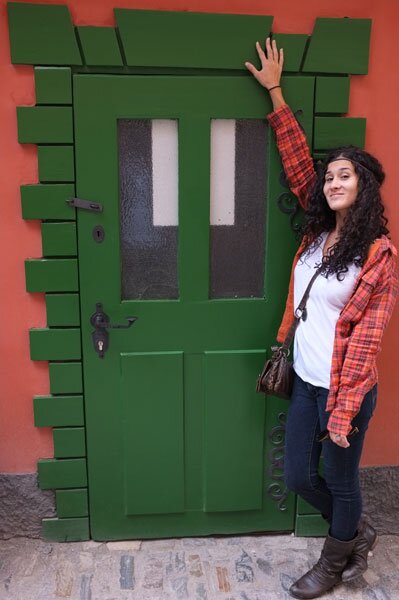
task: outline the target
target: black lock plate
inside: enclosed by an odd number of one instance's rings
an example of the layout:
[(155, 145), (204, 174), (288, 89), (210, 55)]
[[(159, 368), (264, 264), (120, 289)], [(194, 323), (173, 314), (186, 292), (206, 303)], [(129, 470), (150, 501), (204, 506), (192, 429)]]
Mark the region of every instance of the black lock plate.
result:
[(104, 228), (100, 225), (98, 225), (93, 228), (93, 238), (95, 242), (100, 243), (104, 240), (105, 236), (105, 232)]

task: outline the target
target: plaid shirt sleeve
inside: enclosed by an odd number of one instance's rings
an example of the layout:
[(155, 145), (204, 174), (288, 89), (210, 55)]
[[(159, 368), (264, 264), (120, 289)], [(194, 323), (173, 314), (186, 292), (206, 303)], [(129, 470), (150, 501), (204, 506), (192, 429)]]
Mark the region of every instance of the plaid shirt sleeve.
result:
[[(375, 362), (376, 356), (380, 350), (382, 336), (392, 314), (398, 292), (398, 278), (394, 257), (388, 251), (384, 267), (360, 319), (355, 325), (350, 336), (341, 372), (338, 392), (334, 408), (331, 412), (327, 426), (330, 432), (347, 435), (351, 428), (351, 421), (359, 411), (365, 394), (370, 390), (370, 375), (376, 368)], [(362, 297), (370, 295), (370, 289), (366, 289), (371, 283), (363, 282), (363, 288), (359, 287), (356, 293), (359, 297), (359, 303), (362, 304)]]
[(282, 160), (284, 170), (287, 177), (290, 189), (297, 197), (302, 207), (306, 209), (310, 192), (316, 180), (316, 175), (313, 162), (304, 132), (295, 117), (292, 111), (288, 105), (284, 105), (267, 116), (268, 121), (275, 132), (278, 150)]

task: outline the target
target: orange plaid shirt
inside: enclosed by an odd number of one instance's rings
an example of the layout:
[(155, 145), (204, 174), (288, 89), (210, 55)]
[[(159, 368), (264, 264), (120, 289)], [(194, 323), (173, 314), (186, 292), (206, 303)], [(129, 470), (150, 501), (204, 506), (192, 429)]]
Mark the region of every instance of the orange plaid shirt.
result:
[[(342, 311), (336, 325), (330, 379), (330, 387), (326, 409), (330, 414), (327, 427), (332, 432), (347, 436), (351, 428), (351, 421), (359, 411), (365, 394), (371, 389), (378, 380), (376, 357), (381, 347), (382, 335), (391, 316), (399, 290), (398, 276), (395, 263), (396, 249), (386, 236), (382, 236), (371, 245), (367, 259), (360, 272), (353, 294)], [(313, 162), (305, 136), (290, 108), (285, 104), (267, 117), (276, 135), (277, 144), (291, 191), (297, 196), (302, 207), (306, 210), (308, 199), (316, 178)], [(295, 266), (306, 245), (303, 241), (294, 258), (285, 310), (277, 337), (278, 342), (282, 343), (294, 319), (294, 272)]]

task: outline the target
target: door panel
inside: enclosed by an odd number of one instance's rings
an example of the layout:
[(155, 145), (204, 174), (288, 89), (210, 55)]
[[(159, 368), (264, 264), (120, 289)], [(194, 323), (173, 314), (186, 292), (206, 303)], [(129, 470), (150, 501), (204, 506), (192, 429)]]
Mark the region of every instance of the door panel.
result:
[[(255, 394), (255, 381), (266, 357), (266, 348), (273, 344), (283, 305), (295, 241), (284, 215), (277, 207), (276, 198), (281, 192), (280, 163), (272, 134), (264, 118), (270, 106), (263, 90), (249, 77), (223, 77), (76, 75), (74, 79), (77, 196), (103, 203), (103, 213), (78, 212), (78, 226), (81, 312), (91, 529), (94, 539), (117, 539), (261, 531), (291, 530), (294, 518), (293, 499), (281, 500), (281, 460), (275, 468), (281, 441), (276, 435), (287, 403)], [(230, 209), (221, 206), (221, 224), (216, 224), (211, 214), (212, 154), (211, 123), (221, 119), (235, 121), (234, 128), (227, 126), (234, 155), (230, 160)], [(311, 136), (314, 78), (292, 77), (284, 82), (289, 104), (303, 112), (302, 122)], [(139, 318), (130, 329), (109, 329), (109, 348), (101, 360), (92, 345), (90, 317), (100, 301), (112, 324), (123, 324), (130, 315)], [(169, 178), (162, 136), (172, 132), (170, 171), (178, 169), (178, 205), (173, 208), (173, 177)], [(95, 242), (92, 233), (94, 225), (101, 225), (106, 233), (102, 243)], [(258, 274), (256, 283), (245, 275), (256, 267)]]

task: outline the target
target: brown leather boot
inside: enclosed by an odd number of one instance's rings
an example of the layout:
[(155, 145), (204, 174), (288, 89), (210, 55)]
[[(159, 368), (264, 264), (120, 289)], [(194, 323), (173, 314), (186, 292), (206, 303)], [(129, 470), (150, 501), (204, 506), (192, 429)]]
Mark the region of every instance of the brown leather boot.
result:
[(351, 557), (346, 568), (345, 569), (342, 574), (342, 581), (345, 582), (353, 581), (364, 573), (368, 567), (367, 559), (369, 551), (373, 549), (377, 543), (377, 534), (374, 528), (367, 522), (366, 518), (362, 516), (359, 523), (358, 529), (358, 533)]
[(341, 575), (350, 557), (357, 538), (349, 541), (342, 541), (334, 538), (328, 535), (326, 539), (319, 559), (315, 566), (292, 585), (289, 590), (290, 593), (293, 597), (301, 599), (311, 599), (319, 597), (341, 581)]

